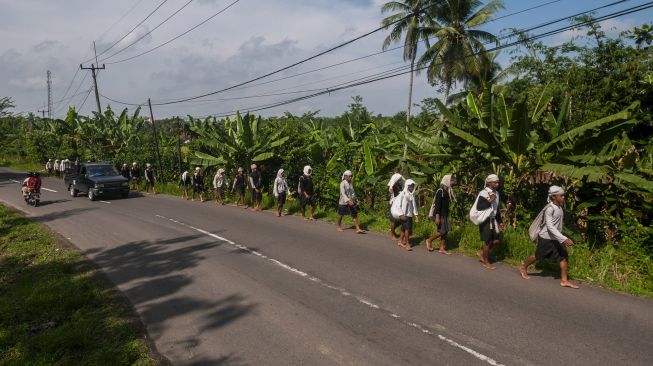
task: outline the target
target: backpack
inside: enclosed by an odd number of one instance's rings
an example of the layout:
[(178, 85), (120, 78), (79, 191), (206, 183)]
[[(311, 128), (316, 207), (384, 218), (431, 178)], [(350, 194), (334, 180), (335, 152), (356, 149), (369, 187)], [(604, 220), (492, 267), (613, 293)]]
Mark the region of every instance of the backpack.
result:
[(435, 215), (434, 211), (435, 209), (436, 200), (438, 192), (442, 191), (443, 192), (442, 188), (439, 188), (436, 192), (431, 205), (428, 215), (429, 218), (433, 218)]
[(400, 217), (405, 215), (405, 214), (402, 209), (403, 192), (394, 198), (394, 199), (391, 206), (390, 212), (392, 217), (396, 220), (400, 219)]
[(545, 224), (545, 212), (549, 207), (550, 204), (547, 204), (539, 213), (531, 224), (528, 231), (529, 236), (530, 240), (536, 243), (540, 232), (542, 228)]
[(470, 210), (469, 215), (470, 220), (476, 225), (479, 225), (486, 221), (491, 215), (493, 211), (491, 208), (482, 211), (478, 211), (477, 208), (478, 201), (480, 197), (480, 193), (479, 193), (473, 205)]

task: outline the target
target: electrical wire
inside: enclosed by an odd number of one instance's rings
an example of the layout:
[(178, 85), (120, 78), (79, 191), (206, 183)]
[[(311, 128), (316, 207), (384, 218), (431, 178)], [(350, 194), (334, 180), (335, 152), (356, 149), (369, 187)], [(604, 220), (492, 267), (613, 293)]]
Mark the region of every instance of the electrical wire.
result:
[(163, 0), (154, 10), (149, 13), (146, 17), (133, 27), (124, 35), (99, 54), (92, 58), (83, 62), (83, 63), (87, 63), (91, 61), (96, 58), (96, 57), (104, 54), (114, 47), (118, 44), (133, 32), (152, 16), (159, 8), (165, 4), (168, 0)]
[(100, 39), (110, 31), (118, 24), (129, 14), (142, 2), (142, 0), (138, 0), (133, 6), (116, 21), (99, 36), (98, 35), (97, 39)]
[(168, 21), (180, 12), (189, 5), (194, 0), (190, 0), (182, 6), (152, 29), (131, 43), (115, 52), (109, 56), (106, 57), (98, 62), (103, 62), (121, 53), (140, 41), (149, 35)]
[(155, 51), (155, 50), (164, 46), (187, 34), (229, 9), (231, 7), (241, 0), (236, 0), (231, 3), (222, 9), (203, 21), (177, 36), (153, 48), (133, 56), (118, 61), (108, 62), (106, 64), (115, 64), (125, 62), (131, 60), (149, 53)]
[[(375, 82), (381, 81), (410, 73), (410, 70), (357, 82), (342, 86), (325, 88), (323, 91), (307, 95), (284, 101), (267, 104), (250, 108), (241, 108), (228, 112), (224, 112), (209, 115), (208, 117), (222, 118), (230, 116), (240, 111), (254, 112), (274, 108), (338, 91)], [(585, 26), (591, 23), (598, 23), (618, 17), (642, 11), (653, 7), (653, 1), (638, 6), (574, 24), (543, 33), (492, 48), (484, 52), (492, 52), (521, 44), (526, 41), (530, 41), (539, 39), (562, 33), (569, 30)], [(425, 66), (414, 70), (419, 71), (427, 68), (430, 66)], [(477, 56), (480, 52), (470, 55), (470, 57)]]

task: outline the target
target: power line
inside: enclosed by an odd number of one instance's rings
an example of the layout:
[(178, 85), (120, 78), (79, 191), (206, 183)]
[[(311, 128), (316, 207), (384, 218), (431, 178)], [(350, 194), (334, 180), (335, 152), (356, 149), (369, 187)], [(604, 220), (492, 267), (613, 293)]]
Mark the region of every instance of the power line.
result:
[(125, 13), (115, 22), (104, 31), (101, 35), (96, 38), (100, 39), (107, 33), (111, 30), (118, 24), (129, 14), (143, 1), (139, 0)]
[(78, 108), (76, 109), (79, 113), (85, 104), (93, 89), (93, 86), (91, 86), (88, 90), (86, 97), (83, 99), (82, 103), (78, 107)]
[[(201, 98), (236, 88), (259, 80), (284, 71), (309, 61), (346, 46), (380, 31), (388, 28), (392, 25), (404, 20), (409, 17), (413, 16), (413, 13), (407, 16), (390, 23), (374, 29), (368, 32), (316, 54), (312, 56), (308, 57), (289, 65), (263, 75), (217, 91), (206, 93), (201, 95), (163, 103), (157, 103), (152, 105), (163, 105), (179, 103), (187, 101)], [(420, 11), (423, 12), (435, 5), (430, 5)]]
[(165, 4), (168, 0), (163, 0), (154, 10), (149, 13), (146, 17), (133, 27), (128, 32), (99, 54), (98, 54), (94, 57), (88, 60), (81, 62), (83, 63), (87, 63), (95, 59), (99, 56), (104, 54), (114, 47), (128, 36), (133, 32), (152, 16), (159, 8)]
[[(322, 67), (291, 75), (263, 82), (239, 87), (232, 88), (232, 90), (244, 89), (267, 84), (288, 79), (331, 68), (339, 66), (371, 57), (403, 48), (403, 46), (396, 47), (384, 50), (367, 55), (351, 59)], [(499, 18), (504, 18), (529, 11), (560, 1), (561, 0), (557, 0), (553, 1), (550, 1), (546, 3), (537, 5), (532, 7), (511, 13), (505, 15)], [(113, 100), (112, 101), (120, 104), (136, 106), (137, 104)], [(174, 101), (177, 99), (170, 99), (168, 100), (163, 100), (162, 102)], [(160, 45), (155, 48), (142, 54), (144, 54), (164, 45)], [(129, 60), (127, 59), (114, 62), (115, 63)], [(163, 105), (160, 103), (154, 103), (154, 105)], [(110, 100), (107, 96), (102, 96)], [(138, 57), (140, 55), (137, 55), (132, 58)], [(229, 5), (229, 6), (233, 5), (235, 2)]]
[[(218, 114), (213, 114), (209, 117), (223, 118), (232, 115), (241, 110), (251, 112), (260, 111), (285, 105), (346, 89), (367, 84), (392, 78), (410, 73), (411, 71), (403, 71), (397, 73), (372, 79), (362, 81), (338, 87), (329, 87), (322, 91), (288, 100), (249, 108), (242, 108), (228, 112), (222, 112)], [(645, 10), (653, 7), (653, 1), (627, 9), (609, 14), (596, 18), (581, 22), (529, 37), (524, 39), (501, 45), (485, 51), (486, 52), (491, 52), (514, 46), (521, 44), (525, 41), (530, 41), (539, 39), (564, 32), (571, 29), (585, 26), (591, 23), (599, 23), (607, 20)], [(427, 69), (428, 66), (420, 67), (415, 71)], [(478, 52), (469, 56), (476, 56), (482, 52)]]
[(231, 3), (219, 11), (208, 18), (179, 35), (153, 48), (146, 51), (130, 57), (118, 61), (108, 62), (106, 64), (114, 64), (123, 62), (131, 60), (149, 53), (154, 51), (159, 48), (164, 46), (189, 33), (212, 19), (227, 10), (241, 0), (236, 0)]
[(164, 24), (181, 11), (189, 5), (193, 0), (190, 0), (180, 8), (173, 13), (152, 29), (137, 39), (133, 42), (117, 51), (101, 60), (103, 62), (121, 53), (144, 38), (149, 35), (157, 29)]
[[(405, 19), (405, 17), (385, 26), (382, 26), (359, 36), (311, 56), (284, 67), (247, 81), (239, 83), (235, 85), (215, 91), (191, 97), (160, 103), (153, 103), (153, 105), (163, 105), (179, 103), (202, 98), (208, 96), (213, 95), (240, 87), (284, 71), (304, 63), (352, 43), (391, 26)], [(525, 31), (529, 31), (535, 29), (559, 22), (571, 17), (567, 17), (550, 22), (537, 26)], [(621, 0), (610, 4), (590, 10), (593, 11), (630, 0)], [(421, 10), (424, 11), (428, 9), (428, 8)]]
[[(181, 100), (170, 100), (165, 102), (153, 103), (153, 105), (161, 106), (166, 105), (196, 100), (209, 95), (217, 94), (224, 91), (242, 89), (266, 84), (295, 77), (345, 64), (387, 52), (403, 48), (403, 46), (385, 50), (345, 61), (296, 74), (272, 80), (245, 86), (246, 84), (250, 84), (253, 80), (259, 80), (269, 75), (285, 70), (299, 63), (296, 63), (279, 70), (267, 74), (252, 80), (232, 86), (212, 93), (208, 93), (197, 97), (185, 98)], [(508, 39), (521, 33), (530, 31), (574, 18), (578, 16), (599, 10), (629, 1), (630, 0), (620, 0), (598, 7), (586, 11), (539, 24), (525, 29), (513, 32), (505, 36), (499, 37), (496, 40), (501, 40)], [(535, 9), (553, 2), (539, 5), (512, 13), (505, 15), (505, 17), (521, 13), (525, 11)], [(111, 100), (117, 103), (128, 105), (136, 106), (137, 104), (114, 100)], [(365, 34), (347, 42), (350, 43), (365, 36)], [(330, 51), (328, 50), (311, 57), (313, 58)], [(405, 66), (406, 70), (409, 66)], [(307, 91), (314, 91), (312, 89)], [(487, 44), (494, 42), (488, 42)], [(108, 99), (106, 96), (102, 96)], [(307, 61), (308, 59), (302, 60)]]

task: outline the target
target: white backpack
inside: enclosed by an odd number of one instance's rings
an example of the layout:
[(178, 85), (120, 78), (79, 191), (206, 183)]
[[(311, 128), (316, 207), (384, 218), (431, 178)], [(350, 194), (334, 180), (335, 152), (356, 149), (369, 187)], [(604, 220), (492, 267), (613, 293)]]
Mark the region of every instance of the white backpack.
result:
[(479, 225), (486, 221), (491, 215), (493, 211), (491, 207), (487, 209), (482, 211), (478, 211), (476, 207), (477, 207), (478, 202), (480, 195), (480, 193), (479, 193), (473, 205), (470, 210), (469, 215), (470, 220), (476, 225)]
[(400, 194), (395, 197), (392, 203), (391, 208), (391, 215), (395, 220), (399, 220), (400, 216), (406, 215), (405, 214), (402, 209), (403, 192), (400, 193)]
[(528, 232), (530, 240), (537, 243), (538, 237), (541, 230), (545, 223), (545, 212), (549, 207), (550, 204), (547, 204), (539, 213), (531, 224)]

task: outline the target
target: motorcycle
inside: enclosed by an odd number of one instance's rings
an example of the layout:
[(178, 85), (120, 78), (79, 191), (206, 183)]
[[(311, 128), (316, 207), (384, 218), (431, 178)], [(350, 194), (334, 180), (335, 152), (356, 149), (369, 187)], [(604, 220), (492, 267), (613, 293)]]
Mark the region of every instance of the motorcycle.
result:
[(40, 192), (36, 191), (31, 191), (24, 197), (26, 203), (35, 207), (38, 207), (40, 202)]

